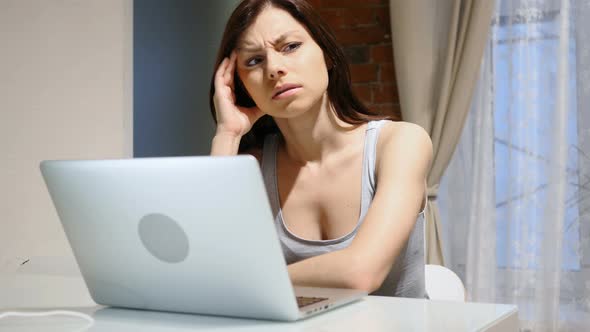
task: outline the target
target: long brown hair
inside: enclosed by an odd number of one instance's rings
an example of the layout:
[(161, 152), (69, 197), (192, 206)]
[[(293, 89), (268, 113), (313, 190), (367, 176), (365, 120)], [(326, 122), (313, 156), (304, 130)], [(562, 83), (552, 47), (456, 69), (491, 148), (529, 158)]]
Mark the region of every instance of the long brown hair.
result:
[[(304, 0), (244, 0), (234, 10), (227, 23), (223, 35), (214, 68), (217, 69), (225, 57), (229, 57), (242, 34), (254, 21), (259, 14), (269, 5), (286, 11), (307, 29), (314, 40), (322, 50), (328, 65), (328, 71), (329, 81), (327, 90), (329, 100), (339, 118), (344, 121), (351, 124), (360, 124), (376, 119), (393, 119), (389, 116), (379, 115), (371, 111), (357, 98), (352, 89), (349, 66), (343, 51), (336, 41), (335, 36), (311, 5)], [(243, 152), (253, 148), (261, 148), (264, 138), (268, 133), (280, 132), (274, 120), (270, 115), (265, 115), (257, 121), (249, 132), (241, 138), (239, 151)], [(247, 92), (236, 72), (234, 79), (235, 84), (234, 91), (237, 104), (248, 108), (256, 105)], [(210, 107), (213, 118), (217, 124), (213, 99), (215, 88), (214, 84), (215, 74), (212, 76), (209, 97)]]

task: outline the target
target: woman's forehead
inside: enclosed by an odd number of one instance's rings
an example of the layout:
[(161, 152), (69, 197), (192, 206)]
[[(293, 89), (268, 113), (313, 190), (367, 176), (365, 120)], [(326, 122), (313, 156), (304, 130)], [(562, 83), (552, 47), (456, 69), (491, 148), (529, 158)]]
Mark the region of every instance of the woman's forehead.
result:
[(238, 49), (249, 48), (258, 46), (262, 43), (267, 43), (274, 44), (290, 36), (298, 36), (302, 37), (308, 35), (307, 31), (304, 26), (292, 17), (291, 14), (284, 10), (272, 7), (266, 7), (258, 16), (252, 24), (244, 32), (239, 38), (237, 46)]
[(264, 47), (260, 44), (268, 45), (267, 44), (273, 45), (278, 45), (289, 39), (291, 37), (300, 38), (304, 38), (304, 33), (300, 30), (291, 30), (283, 33), (277, 32), (280, 33), (276, 37), (268, 39), (269, 40), (258, 38), (243, 39), (237, 44), (236, 50), (241, 51), (254, 52), (259, 50)]

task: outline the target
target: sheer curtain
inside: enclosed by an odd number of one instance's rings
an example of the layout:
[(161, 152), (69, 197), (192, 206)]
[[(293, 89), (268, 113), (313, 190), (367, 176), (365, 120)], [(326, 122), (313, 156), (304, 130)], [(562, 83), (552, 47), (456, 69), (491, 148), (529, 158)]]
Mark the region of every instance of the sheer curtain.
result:
[(518, 304), (522, 331), (590, 331), (590, 9), (590, 0), (497, 0), (490, 35), (472, 105), (461, 139), (441, 184), (439, 199), (447, 265), (460, 275), (465, 284), (469, 300)]

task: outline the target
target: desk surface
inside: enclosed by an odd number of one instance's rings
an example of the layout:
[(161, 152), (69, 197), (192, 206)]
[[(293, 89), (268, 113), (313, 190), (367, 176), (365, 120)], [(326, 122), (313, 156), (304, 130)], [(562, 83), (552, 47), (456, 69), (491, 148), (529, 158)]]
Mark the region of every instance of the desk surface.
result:
[[(82, 331), (143, 331), (147, 332), (166, 331), (201, 331), (214, 329), (218, 331), (421, 331), (518, 331), (517, 309), (513, 305), (449, 302), (415, 299), (370, 296), (344, 307), (298, 322), (277, 322), (219, 317), (109, 308), (89, 304), (86, 297), (59, 301), (52, 302), (46, 298), (54, 297), (61, 287), (66, 286), (70, 294), (76, 288), (85, 290), (83, 282), (78, 278), (51, 276), (0, 276), (0, 294), (8, 296), (0, 296), (0, 312), (8, 310), (37, 308), (43, 310), (59, 308), (87, 313), (94, 317), (95, 323), (89, 328)], [(32, 318), (10, 317), (0, 320), (0, 331), (22, 332), (27, 331), (80, 331), (87, 323), (81, 319), (63, 316)]]

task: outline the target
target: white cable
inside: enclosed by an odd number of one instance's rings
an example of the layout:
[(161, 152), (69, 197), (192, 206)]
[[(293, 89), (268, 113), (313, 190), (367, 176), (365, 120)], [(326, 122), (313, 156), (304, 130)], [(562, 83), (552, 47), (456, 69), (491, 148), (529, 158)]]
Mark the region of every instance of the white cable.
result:
[(22, 317), (40, 317), (60, 315), (65, 316), (71, 316), (83, 319), (87, 321), (87, 325), (75, 331), (81, 331), (85, 330), (94, 324), (94, 319), (90, 316), (86, 314), (78, 312), (73, 311), (61, 310), (52, 310), (50, 311), (34, 312), (32, 311), (28, 312), (8, 311), (4, 312), (0, 312), (0, 319), (11, 316)]

